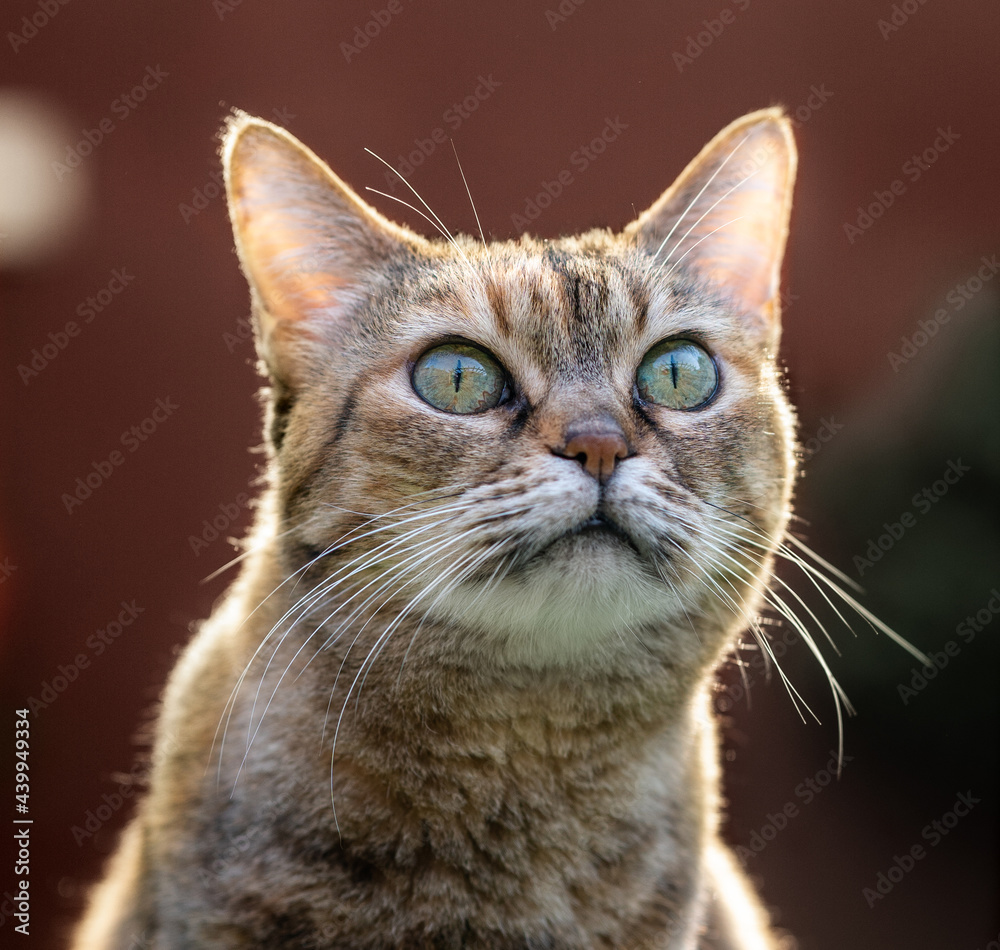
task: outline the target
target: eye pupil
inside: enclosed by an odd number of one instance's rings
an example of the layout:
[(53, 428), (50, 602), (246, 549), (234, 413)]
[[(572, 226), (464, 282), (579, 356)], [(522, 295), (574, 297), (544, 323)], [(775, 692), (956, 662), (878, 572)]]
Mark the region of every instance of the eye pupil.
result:
[(684, 339), (663, 340), (647, 352), (639, 366), (636, 375), (636, 385), (640, 396), (648, 402), (668, 408), (681, 410), (694, 409), (704, 405), (712, 399), (718, 387), (718, 371), (712, 357), (697, 343)]
[(461, 360), (458, 358), (456, 370), (453, 375), (454, 377), (454, 389), (457, 394), (459, 392), (462, 378), (462, 369)]

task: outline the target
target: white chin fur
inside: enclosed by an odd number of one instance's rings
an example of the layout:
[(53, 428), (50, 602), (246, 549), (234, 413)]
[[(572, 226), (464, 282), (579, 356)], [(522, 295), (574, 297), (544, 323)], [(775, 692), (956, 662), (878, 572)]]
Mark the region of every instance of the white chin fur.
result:
[(465, 583), (436, 602), (430, 612), (437, 618), (480, 633), (497, 643), (503, 661), (537, 667), (573, 664), (606, 652), (608, 645), (627, 650), (644, 649), (637, 635), (648, 624), (663, 625), (685, 614), (681, 598), (662, 581), (651, 577), (632, 548), (611, 539), (575, 537), (559, 541), (524, 569), (496, 584)]

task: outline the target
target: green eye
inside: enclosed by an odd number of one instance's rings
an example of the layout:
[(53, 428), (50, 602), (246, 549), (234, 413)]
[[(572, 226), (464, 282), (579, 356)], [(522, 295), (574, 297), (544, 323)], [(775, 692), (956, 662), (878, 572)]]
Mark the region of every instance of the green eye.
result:
[(412, 374), (412, 385), (419, 396), (433, 407), (445, 412), (464, 414), (479, 413), (495, 407), (503, 397), (507, 379), (499, 363), (488, 353), (468, 344), (454, 343), (439, 346), (426, 351), (417, 361)]
[(672, 409), (693, 409), (705, 404), (714, 394), (718, 385), (718, 372), (713, 360), (703, 348), (690, 340), (676, 339), (661, 342), (648, 351), (639, 366), (636, 380), (639, 393), (644, 400)]

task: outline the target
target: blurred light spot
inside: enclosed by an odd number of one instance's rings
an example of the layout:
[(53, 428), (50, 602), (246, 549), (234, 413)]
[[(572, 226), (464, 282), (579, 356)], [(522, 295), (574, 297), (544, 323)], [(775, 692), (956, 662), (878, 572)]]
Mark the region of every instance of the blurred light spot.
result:
[(79, 168), (59, 181), (53, 169), (53, 163), (61, 161), (75, 134), (51, 104), (38, 95), (10, 89), (0, 89), (0, 267), (6, 269), (38, 267), (62, 250), (77, 230), (87, 208), (90, 191), (90, 180), (86, 169)]

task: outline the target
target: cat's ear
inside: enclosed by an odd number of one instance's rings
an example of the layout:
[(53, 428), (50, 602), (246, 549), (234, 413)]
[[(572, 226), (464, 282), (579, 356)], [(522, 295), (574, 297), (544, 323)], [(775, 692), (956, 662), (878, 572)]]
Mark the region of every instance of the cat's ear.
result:
[(418, 247), (423, 239), (394, 224), (366, 204), (311, 151), (283, 129), (264, 120), (236, 112), (228, 122), (222, 150), (229, 208), (237, 250), (253, 294), (258, 323), (258, 343), (270, 371), (293, 385), (312, 341), (336, 342), (346, 318), (365, 295), (366, 286), (390, 260)]
[(727, 127), (710, 141), (673, 184), (646, 212), (624, 230), (627, 235), (634, 236), (642, 246), (656, 253), (666, 272), (677, 261), (706, 277), (735, 298), (742, 307), (761, 316), (776, 333), (780, 271), (786, 242), (797, 158), (790, 122), (780, 109), (768, 109), (748, 114)]

